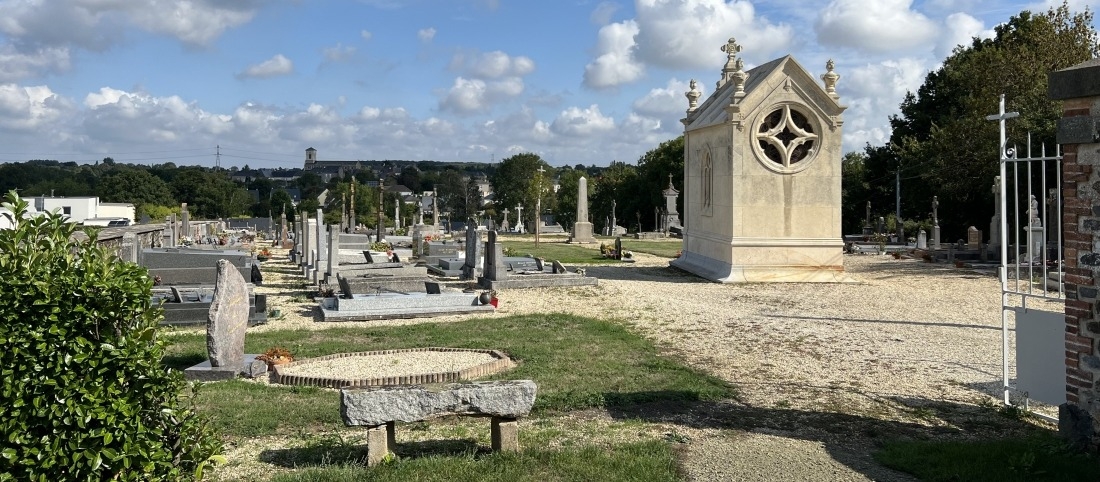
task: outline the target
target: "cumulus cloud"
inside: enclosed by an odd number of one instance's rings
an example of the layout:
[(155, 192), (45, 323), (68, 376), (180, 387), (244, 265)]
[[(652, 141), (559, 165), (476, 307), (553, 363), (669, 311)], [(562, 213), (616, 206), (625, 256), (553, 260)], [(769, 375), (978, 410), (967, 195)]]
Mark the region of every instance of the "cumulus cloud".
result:
[(238, 78), (269, 78), (278, 76), (287, 75), (293, 72), (293, 62), (281, 54), (277, 54), (271, 58), (260, 63), (251, 65), (237, 75)]
[(599, 30), (596, 48), (596, 58), (586, 66), (583, 78), (584, 85), (590, 88), (599, 89), (613, 88), (620, 85), (636, 81), (644, 75), (644, 65), (634, 58), (635, 37), (639, 32), (638, 24), (631, 20), (622, 22), (606, 25)]
[(436, 28), (426, 28), (418, 31), (417, 35), (421, 42), (427, 43), (432, 41), (436, 33)]
[(440, 102), (440, 109), (462, 115), (486, 111), (496, 102), (516, 97), (523, 92), (524, 86), (522, 79), (514, 77), (491, 81), (458, 77), (445, 96)]
[[(646, 95), (635, 100), (632, 104), (633, 110), (639, 114), (656, 118), (665, 118), (669, 116), (683, 116), (687, 108), (687, 101), (684, 95), (689, 89), (688, 83), (674, 78), (669, 80), (666, 86), (651, 89)], [(706, 98), (703, 84), (698, 84), (697, 89), (703, 92), (702, 99)]]
[(674, 69), (721, 67), (724, 57), (719, 48), (731, 36), (746, 47), (744, 55), (749, 59), (767, 60), (775, 53), (785, 53), (790, 49), (793, 33), (790, 25), (773, 23), (764, 17), (757, 15), (752, 2), (747, 0), (636, 0), (637, 30), (635, 58), (650, 64)]
[(5, 2), (0, 5), (0, 31), (24, 43), (57, 46), (78, 46), (85, 49), (102, 50), (121, 40), (122, 26), (129, 24), (150, 32), (174, 37), (186, 43), (197, 45), (207, 45), (227, 30), (251, 21), (256, 12), (256, 1), (224, 2), (213, 0), (152, 0), (140, 2), (99, 1), (89, 0), (59, 0), (46, 2)]
[(884, 52), (917, 47), (933, 44), (938, 31), (936, 24), (924, 15), (911, 9), (912, 0), (882, 0), (871, 2), (856, 0), (833, 0), (822, 12), (815, 25), (818, 40), (824, 45), (853, 48), (858, 50), (870, 52)]
[(550, 130), (556, 134), (574, 137), (588, 137), (602, 134), (610, 131), (615, 128), (614, 120), (610, 117), (605, 116), (601, 113), (598, 105), (593, 104), (587, 108), (571, 107), (562, 112), (550, 125)]
[(73, 106), (71, 102), (56, 94), (48, 86), (21, 86), (14, 84), (0, 84), (0, 129), (15, 131), (29, 132), (47, 128), (72, 112)]
[(67, 47), (44, 47), (28, 52), (22, 52), (10, 45), (0, 45), (0, 66), (0, 82), (8, 82), (28, 78), (45, 73), (59, 73), (69, 70), (71, 63), (71, 53)]
[(528, 75), (535, 70), (535, 64), (533, 60), (525, 56), (517, 56), (513, 57), (501, 51), (483, 53), (473, 52), (459, 52), (451, 60), (450, 69), (462, 71), (467, 76), (485, 79), (492, 79), (506, 77), (520, 77)]
[(371, 40), (373, 36), (372, 32), (365, 30), (361, 30), (360, 35), (363, 40), (367, 40), (367, 41)]
[(208, 45), (228, 29), (244, 24), (251, 20), (256, 12), (255, 2), (225, 2), (217, 0), (153, 0), (144, 2), (109, 2), (122, 6), (131, 5), (128, 15), (140, 27), (151, 32), (173, 36), (184, 42), (197, 45)]
[(887, 60), (857, 67), (844, 74), (838, 86), (838, 92), (849, 107), (845, 114), (844, 139), (844, 150), (859, 150), (868, 142), (879, 146), (889, 140), (890, 132), (888, 117), (899, 112), (899, 104), (907, 92), (916, 91), (924, 80), (931, 66), (929, 61), (912, 58), (902, 58), (897, 60)]
[(965, 13), (960, 12), (949, 15), (945, 19), (946, 31), (942, 33), (937, 44), (935, 56), (944, 58), (951, 54), (955, 47), (959, 45), (970, 46), (973, 37), (984, 38), (991, 38), (994, 34), (993, 29), (985, 29), (983, 22)]

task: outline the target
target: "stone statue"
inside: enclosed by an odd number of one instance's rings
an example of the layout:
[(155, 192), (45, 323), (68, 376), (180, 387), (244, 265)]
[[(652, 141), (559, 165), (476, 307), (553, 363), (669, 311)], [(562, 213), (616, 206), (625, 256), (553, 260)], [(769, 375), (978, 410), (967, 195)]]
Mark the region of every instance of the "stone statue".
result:
[(832, 59), (828, 59), (830, 60), (827, 60), (826, 67), (827, 71), (833, 71), (835, 67), (834, 61)]
[(1034, 194), (1030, 194), (1030, 207), (1028, 212), (1029, 216), (1029, 226), (1037, 227), (1042, 225), (1041, 221), (1039, 217), (1039, 208), (1037, 200)]
[(691, 79), (689, 83), (690, 90), (697, 90), (697, 83), (695, 79)]
[(740, 57), (736, 59), (735, 64), (735, 70), (738, 71), (742, 71), (744, 67), (744, 63), (742, 59)]

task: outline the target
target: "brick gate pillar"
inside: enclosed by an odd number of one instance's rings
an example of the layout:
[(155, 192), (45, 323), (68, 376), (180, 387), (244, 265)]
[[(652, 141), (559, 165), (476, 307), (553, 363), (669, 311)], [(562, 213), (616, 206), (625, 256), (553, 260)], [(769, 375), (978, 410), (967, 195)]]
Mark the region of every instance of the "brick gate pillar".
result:
[(1058, 124), (1057, 142), (1063, 146), (1063, 234), (1065, 246), (1065, 350), (1067, 402), (1061, 405), (1059, 411), (1059, 432), (1077, 446), (1095, 452), (1100, 450), (1100, 390), (1097, 385), (1100, 375), (1100, 358), (1097, 351), (1100, 340), (1100, 306), (1097, 302), (1097, 279), (1100, 272), (1100, 199), (1100, 160), (1100, 60), (1091, 60), (1079, 65), (1051, 73), (1049, 77), (1048, 96), (1053, 100), (1063, 100), (1063, 114)]

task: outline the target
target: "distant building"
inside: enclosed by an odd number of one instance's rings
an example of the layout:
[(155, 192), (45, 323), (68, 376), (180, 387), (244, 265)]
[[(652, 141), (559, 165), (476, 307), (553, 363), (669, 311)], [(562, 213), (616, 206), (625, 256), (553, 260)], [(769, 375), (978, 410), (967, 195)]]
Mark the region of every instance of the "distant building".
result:
[(313, 173), (319, 175), (325, 183), (335, 177), (341, 177), (364, 170), (362, 161), (358, 160), (319, 160), (317, 157), (317, 150), (312, 147), (306, 149), (306, 156), (303, 167), (304, 171)]
[(71, 222), (90, 225), (107, 225), (112, 221), (126, 220), (126, 224), (133, 224), (135, 220), (135, 206), (130, 203), (101, 203), (98, 197), (54, 197), (40, 196), (32, 198), (32, 204), (37, 211), (50, 212), (57, 210)]

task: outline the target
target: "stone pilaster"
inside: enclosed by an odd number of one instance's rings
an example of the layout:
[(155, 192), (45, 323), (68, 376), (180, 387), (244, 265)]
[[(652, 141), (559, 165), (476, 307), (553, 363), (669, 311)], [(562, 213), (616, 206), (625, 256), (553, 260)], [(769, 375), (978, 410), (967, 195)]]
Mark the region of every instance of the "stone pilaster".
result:
[(1052, 99), (1063, 100), (1063, 117), (1059, 122), (1058, 139), (1063, 151), (1062, 167), (1063, 229), (1065, 264), (1065, 332), (1066, 402), (1059, 408), (1059, 432), (1073, 444), (1094, 452), (1100, 450), (1100, 392), (1096, 383), (1100, 378), (1100, 358), (1097, 351), (1100, 340), (1100, 316), (1097, 312), (1097, 277), (1100, 270), (1100, 210), (1100, 168), (1100, 135), (1096, 132), (1100, 121), (1100, 62), (1090, 61), (1083, 64), (1050, 74), (1048, 94)]

